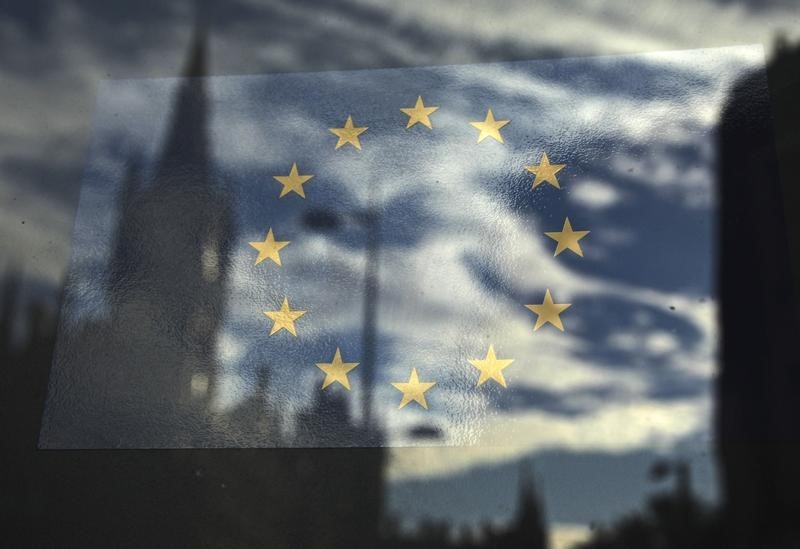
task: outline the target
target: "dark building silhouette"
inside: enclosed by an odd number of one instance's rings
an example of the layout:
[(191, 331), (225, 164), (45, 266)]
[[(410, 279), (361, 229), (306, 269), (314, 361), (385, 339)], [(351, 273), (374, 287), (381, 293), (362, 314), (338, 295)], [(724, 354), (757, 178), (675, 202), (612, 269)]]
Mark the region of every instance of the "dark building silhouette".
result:
[[(719, 181), (721, 202), (719, 291), (721, 304), (722, 354), (717, 389), (717, 442), (724, 498), (728, 547), (800, 547), (800, 399), (800, 360), (796, 346), (798, 331), (796, 300), (797, 274), (792, 275), (791, 258), (798, 255), (789, 242), (799, 242), (797, 181), (800, 153), (797, 132), (800, 122), (797, 105), (800, 81), (800, 49), (779, 48), (766, 73), (758, 71), (736, 84), (723, 114), (720, 135)], [(785, 211), (792, 215), (791, 225), (786, 225)]]

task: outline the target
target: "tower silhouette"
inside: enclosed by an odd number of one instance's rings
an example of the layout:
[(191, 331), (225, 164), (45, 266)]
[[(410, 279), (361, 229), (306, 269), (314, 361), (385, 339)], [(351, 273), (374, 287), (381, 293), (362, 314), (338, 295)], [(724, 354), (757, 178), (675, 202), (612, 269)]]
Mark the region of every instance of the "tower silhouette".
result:
[(206, 73), (206, 34), (202, 27), (196, 26), (185, 70), (179, 83), (160, 159), (148, 179), (136, 164), (131, 165), (121, 196), (121, 213), (109, 277), (109, 300), (112, 306), (111, 325), (116, 336), (127, 337), (135, 330), (135, 345), (127, 345), (128, 354), (123, 360), (122, 385), (157, 396), (156, 411), (168, 402), (172, 413), (184, 417), (188, 422), (172, 422), (188, 432), (161, 431), (169, 445), (191, 445), (194, 434), (189, 430), (203, 431), (209, 420), (209, 406), (216, 382), (216, 338), (224, 314), (229, 250), (234, 227), (228, 193), (216, 176), (210, 153), (208, 134), (208, 104), (203, 77)]
[[(798, 272), (793, 273), (791, 260), (799, 234), (796, 220), (798, 152), (797, 125), (800, 120), (796, 99), (800, 86), (797, 69), (800, 64), (800, 47), (780, 47), (765, 73), (761, 69), (741, 79), (731, 91), (720, 125), (719, 181), (721, 214), (720, 230), (721, 366), (717, 382), (717, 449), (720, 466), (728, 547), (800, 547), (800, 529), (797, 518), (800, 508), (800, 425), (797, 420), (800, 409), (797, 393), (800, 383), (800, 362), (796, 348), (798, 328), (797, 293)], [(747, 315), (742, 315), (741, 296), (747, 296)], [(796, 216), (784, 217), (784, 207)]]
[(519, 483), (519, 491), (516, 512), (513, 522), (513, 526), (509, 535), (511, 539), (511, 546), (524, 547), (531, 549), (546, 549), (548, 542), (543, 505), (536, 491), (534, 476), (530, 464), (524, 461), (520, 464)]
[(160, 157), (148, 166), (135, 151), (127, 160), (126, 173), (117, 196), (117, 228), (108, 262), (103, 297), (107, 312), (103, 317), (85, 320), (74, 330), (62, 331), (51, 387), (74, 387), (70, 392), (50, 391), (53, 409), (44, 427), (53, 446), (139, 447), (190, 447), (214, 445), (212, 403), (217, 377), (216, 346), (225, 311), (230, 247), (235, 230), (229, 192), (217, 175), (211, 156), (207, 127), (209, 116), (205, 85), (206, 59), (206, 32), (196, 24), (183, 77), (177, 81), (170, 119), (164, 134)]

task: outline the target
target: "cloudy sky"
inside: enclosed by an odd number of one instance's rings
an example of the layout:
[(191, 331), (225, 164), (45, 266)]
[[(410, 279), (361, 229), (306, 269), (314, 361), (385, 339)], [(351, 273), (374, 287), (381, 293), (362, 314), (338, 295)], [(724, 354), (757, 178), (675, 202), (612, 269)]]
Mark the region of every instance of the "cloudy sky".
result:
[[(434, 140), (423, 150), (417, 171), (393, 172), (380, 181), (385, 200), (396, 199), (400, 212), (422, 197), (429, 211), (416, 213), (443, 217), (440, 227), (467, 229), (419, 236), (413, 265), (401, 245), (383, 252), (381, 269), (388, 273), (411, 269), (442, 303), (403, 302), (404, 285), (384, 284), (381, 318), (424, 317), (428, 327), (442, 314), (466, 314), (483, 328), (473, 340), (459, 332), (454, 346), (480, 357), (488, 340), (517, 362), (507, 370), (510, 388), (526, 389), (503, 401), (477, 395), (461, 406), (499, 405), (504, 414), (485, 414), (480, 425), (481, 443), (474, 451), (402, 450), (393, 453), (388, 474), (400, 484), (422, 478), (445, 478), (497, 464), (495, 472), (508, 470), (516, 457), (568, 449), (632, 459), (641, 448), (666, 451), (691, 439), (690, 458), (707, 450), (708, 400), (707, 382), (713, 372), (714, 310), (708, 249), (708, 212), (713, 208), (712, 133), (731, 68), (755, 61), (751, 50), (729, 51), (725, 60), (707, 56), (686, 72), (673, 67), (680, 55), (648, 57), (648, 63), (674, 75), (684, 92), (655, 99), (637, 95), (621, 80), (616, 94), (597, 86), (581, 88), (553, 79), (546, 83), (503, 69), (474, 85), (501, 87), (511, 96), (507, 146), (475, 148), (467, 121), (481, 118), (468, 101), (437, 100), (440, 127), (463, 141), (463, 148), (446, 147)], [(386, 7), (375, 1), (342, 1), (320, 7), (307, 2), (239, 2), (211, 10), (211, 74), (250, 74), (302, 70), (370, 68), (643, 52), (762, 43), (769, 52), (776, 35), (797, 33), (798, 16), (792, 2), (751, 3), (666, 0), (643, 5), (612, 2), (519, 2), (481, 3), (405, 2)], [(88, 0), (55, 3), (42, 0), (0, 15), (0, 104), (4, 105), (0, 153), (2, 258), (27, 272), (30, 292), (55, 294), (65, 274), (72, 247), (71, 236), (101, 78), (172, 77), (180, 71), (191, 27), (190, 4), (143, 2), (126, 9)], [(550, 219), (502, 191), (500, 181), (524, 186), (524, 174), (510, 172), (543, 147), (537, 139), (550, 135), (559, 126), (555, 147), (566, 156), (565, 191), (551, 205), (554, 220), (565, 211), (580, 212), (593, 232), (583, 263), (551, 257), (542, 230), (552, 230)], [(648, 217), (634, 206), (644, 201), (680, 211), (679, 229), (679, 249), (646, 250), (634, 241), (619, 212)], [(512, 305), (536, 296), (555, 280), (564, 299), (576, 304), (565, 334), (541, 331), (531, 340), (531, 314)], [(280, 144), (249, 128), (250, 121), (228, 117), (217, 129), (219, 142), (236, 136), (237, 151), (215, 151), (223, 165), (239, 166), (264, 144), (281, 153)], [(585, 149), (576, 146), (576, 128), (551, 115), (545, 122), (516, 114), (530, 93), (545, 105), (571, 104), (571, 115), (604, 132)], [(316, 234), (296, 243), (298, 256), (327, 251), (326, 262), (359, 272), (359, 252), (347, 242)], [(392, 348), (409, 349), (404, 339), (420, 342), (406, 358), (420, 362), (446, 338), (391, 320), (381, 327), (393, 336)], [(503, 257), (474, 235), (513, 236), (515, 254)], [(452, 390), (443, 383), (432, 401), (431, 417), (447, 428), (453, 420), (434, 411), (445, 409)], [(392, 149), (403, 134), (375, 134), (373, 150)], [(354, 168), (344, 160), (327, 167), (341, 185)], [(228, 361), (234, 363), (244, 343), (232, 332), (226, 340)], [(511, 446), (491, 437), (509, 427), (525, 434)], [(443, 259), (435, 268), (457, 265), (446, 277), (431, 276), (430, 254)], [(669, 375), (659, 377), (626, 360), (635, 355)], [(578, 511), (554, 513), (562, 523), (588, 523)], [(596, 152), (601, 139), (620, 138), (613, 155)], [(469, 288), (471, 301), (452, 306), (452, 291)], [(602, 338), (606, 356), (591, 356), (590, 338)], [(226, 400), (234, 401), (241, 389), (233, 372)], [(686, 253), (700, 272), (669, 261)], [(493, 211), (473, 212), (471, 198), (492, 204)], [(324, 124), (316, 121), (321, 147), (330, 145)], [(340, 326), (358, 326), (354, 310)], [(433, 175), (447, 176), (437, 188), (429, 189)], [(419, 416), (411, 410), (398, 422), (415, 422)], [(481, 512), (502, 516), (500, 503)], [(607, 311), (619, 311), (610, 331)], [(399, 365), (386, 376), (396, 378), (404, 367)], [(402, 444), (403, 423), (393, 430)], [(635, 494), (620, 509), (636, 506)], [(686, 101), (709, 93), (710, 101)], [(651, 139), (665, 146), (640, 147)], [(526, 398), (547, 406), (525, 406)], [(397, 397), (388, 385), (386, 400)], [(657, 394), (662, 386), (675, 394)]]
[[(215, 396), (218, 409), (229, 410), (252, 394), (259, 369), (270, 363), (273, 394), (293, 412), (312, 402), (322, 380), (314, 364), (328, 361), (338, 346), (349, 361), (360, 361), (365, 229), (357, 220), (375, 194), (381, 217), (375, 408), (387, 431), (388, 446), (456, 446), (460, 451), (395, 452), (389, 476), (404, 482), (463, 474), (465, 470), (549, 452), (619, 454), (685, 451), (686, 442), (709, 439), (716, 331), (714, 289), (714, 126), (730, 88), (744, 73), (764, 64), (761, 46), (633, 55), (425, 68), (209, 78), (213, 158), (232, 195), (236, 222), (227, 317), (220, 344), (222, 386)], [(113, 244), (117, 204), (132, 150), (152, 165), (158, 160), (178, 80), (107, 80), (100, 90), (74, 245), (71, 323), (101, 309), (104, 267)], [(516, 362), (506, 370), (508, 389), (491, 384), (476, 389), (476, 372), (466, 360), (483, 357), (489, 344)], [(548, 287), (559, 301), (574, 304), (563, 316), (567, 331), (531, 330), (534, 318), (522, 305), (541, 301)], [(413, 406), (397, 411), (399, 394), (389, 382), (406, 380), (412, 366), (438, 385), (429, 395), (430, 411)], [(553, 255), (554, 243), (542, 233), (560, 229), (565, 217), (592, 233), (582, 243), (586, 256)], [(262, 310), (275, 310), (284, 296), (308, 314), (299, 321), (297, 339), (284, 332), (271, 337)], [(292, 244), (282, 251), (283, 266), (253, 263), (254, 251), (246, 243), (261, 239), (268, 228)], [(534, 190), (524, 166), (537, 163), (543, 151), (567, 167), (559, 173), (562, 190), (545, 185)], [(349, 114), (369, 129), (360, 137), (364, 150), (336, 149), (328, 128), (339, 126)], [(487, 108), (512, 121), (502, 131), (505, 142), (478, 142), (469, 121), (482, 119)], [(419, 94), (441, 109), (432, 116), (434, 128), (406, 128), (400, 106), (409, 106)], [(293, 161), (315, 178), (306, 185), (306, 200), (292, 194), (281, 199), (274, 175), (286, 174)], [(303, 223), (308, 212), (322, 209), (341, 220), (339, 229), (319, 234)], [(364, 385), (357, 369), (348, 398), (355, 415)], [(408, 434), (418, 426), (433, 427), (442, 437), (421, 442)], [(73, 445), (93, 446), (91, 437)]]

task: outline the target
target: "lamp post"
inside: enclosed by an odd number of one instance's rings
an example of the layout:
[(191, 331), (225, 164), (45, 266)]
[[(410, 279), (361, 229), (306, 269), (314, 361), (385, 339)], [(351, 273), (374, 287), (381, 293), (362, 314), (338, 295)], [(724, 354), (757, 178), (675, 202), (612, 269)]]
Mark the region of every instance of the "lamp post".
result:
[(318, 232), (331, 232), (336, 230), (342, 225), (349, 223), (357, 224), (365, 232), (365, 251), (366, 255), (364, 279), (364, 286), (361, 371), (364, 379), (365, 389), (362, 399), (362, 416), (368, 442), (377, 443), (374, 439), (379, 433), (374, 424), (372, 404), (375, 373), (377, 302), (379, 292), (378, 271), (379, 252), (381, 243), (380, 232), (380, 212), (377, 206), (377, 189), (373, 184), (369, 191), (367, 208), (358, 212), (341, 214), (331, 210), (323, 209), (312, 210), (306, 213), (303, 220), (305, 227)]

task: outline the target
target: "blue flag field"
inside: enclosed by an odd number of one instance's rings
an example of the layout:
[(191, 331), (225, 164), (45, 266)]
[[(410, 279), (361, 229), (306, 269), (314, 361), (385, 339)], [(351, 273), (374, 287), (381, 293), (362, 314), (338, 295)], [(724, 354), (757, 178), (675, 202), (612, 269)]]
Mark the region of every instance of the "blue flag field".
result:
[(622, 451), (644, 447), (668, 447), (672, 441), (709, 430), (716, 345), (715, 126), (730, 90), (742, 76), (765, 67), (760, 47), (742, 47), (591, 58), (434, 67), (206, 78), (205, 53), (199, 43), (182, 78), (103, 81), (99, 86), (93, 134), (75, 226), (72, 258), (40, 440), (42, 448), (200, 448), (223, 447), (441, 446)]

